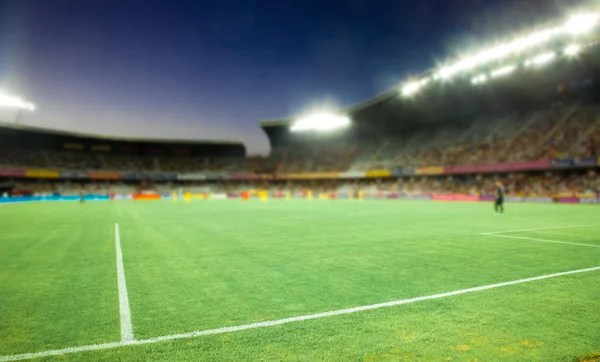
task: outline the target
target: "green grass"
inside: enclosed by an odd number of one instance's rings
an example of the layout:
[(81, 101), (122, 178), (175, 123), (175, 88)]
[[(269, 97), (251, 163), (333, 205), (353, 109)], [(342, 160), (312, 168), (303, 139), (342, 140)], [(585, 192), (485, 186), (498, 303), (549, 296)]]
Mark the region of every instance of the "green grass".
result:
[[(0, 206), (0, 356), (120, 341), (120, 327), (115, 254), (114, 223), (119, 225), (135, 339), (140, 339), (259, 322), (428, 295), (571, 270), (600, 266), (600, 248), (500, 238), (479, 233), (573, 225), (593, 225), (574, 228), (518, 232), (506, 235), (600, 245), (600, 210), (597, 205), (509, 204), (505, 216), (494, 216), (490, 204), (437, 203), (398, 201), (271, 201), (267, 203), (233, 201), (84, 203), (43, 203)], [(600, 352), (600, 270), (405, 305), (245, 331), (44, 358), (75, 360), (341, 360), (573, 360)]]

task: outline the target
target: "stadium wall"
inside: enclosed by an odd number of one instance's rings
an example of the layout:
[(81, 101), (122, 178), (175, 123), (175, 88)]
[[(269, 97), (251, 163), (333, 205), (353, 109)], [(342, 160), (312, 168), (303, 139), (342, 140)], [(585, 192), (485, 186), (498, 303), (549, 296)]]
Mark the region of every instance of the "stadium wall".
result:
[(400, 177), (418, 175), (446, 175), (492, 173), (562, 169), (591, 168), (600, 166), (600, 158), (581, 158), (579, 159), (560, 159), (479, 165), (470, 165), (446, 167), (422, 167), (413, 169), (371, 170), (364, 172), (324, 172), (316, 173), (266, 174), (236, 173), (231, 174), (223, 173), (173, 173), (151, 172), (90, 172), (71, 170), (8, 169), (0, 169), (0, 177), (67, 179), (114, 180), (194, 181), (215, 180), (236, 180), (240, 181), (269, 180), (349, 179)]
[[(386, 192), (368, 193), (357, 195), (346, 193), (314, 193), (310, 191), (300, 193), (280, 192), (270, 194), (269, 199), (282, 200), (294, 199), (315, 200), (410, 200), (420, 200), (438, 202), (491, 202), (495, 200), (493, 195), (443, 194), (403, 194)], [(159, 193), (141, 194), (115, 195), (114, 200), (154, 201), (163, 200), (191, 202), (193, 200), (225, 200), (230, 199), (239, 200), (260, 199), (264, 201), (268, 198), (260, 198), (260, 192), (244, 192), (240, 193), (214, 193), (198, 195), (157, 194)], [(600, 194), (558, 194), (550, 196), (546, 195), (529, 196), (525, 197), (519, 196), (508, 196), (504, 199), (510, 203), (552, 203), (575, 204), (600, 204)], [(32, 196), (0, 197), (0, 204), (31, 202), (80, 201), (80, 195), (53, 195), (51, 196)], [(110, 201), (109, 195), (99, 194), (84, 194), (84, 201)], [(243, 197), (246, 193), (250, 197)]]

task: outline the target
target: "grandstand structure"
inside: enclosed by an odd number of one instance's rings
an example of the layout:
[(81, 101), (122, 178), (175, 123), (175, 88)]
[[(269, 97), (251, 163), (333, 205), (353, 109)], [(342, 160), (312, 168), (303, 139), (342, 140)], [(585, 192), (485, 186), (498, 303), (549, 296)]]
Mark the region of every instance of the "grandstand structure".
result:
[[(453, 192), (465, 188), (463, 179), (480, 180), (477, 184), (471, 181), (471, 192), (478, 192), (493, 177), (512, 172), (560, 172), (564, 180), (595, 178), (600, 152), (600, 54), (597, 13), (590, 13), (574, 17), (429, 71), (388, 92), (356, 106), (336, 111), (337, 118), (315, 117), (304, 123), (296, 118), (262, 122), (261, 126), (270, 141), (271, 153), (268, 157), (246, 157), (244, 145), (236, 141), (198, 141), (130, 139), (61, 132), (5, 123), (0, 125), (0, 177), (12, 180), (98, 180), (105, 181), (169, 183), (162, 190), (178, 188), (185, 182), (207, 182), (225, 189), (266, 188), (318, 188), (324, 191), (381, 185), (410, 192), (408, 184), (427, 183), (427, 187), (411, 187), (422, 191)], [(593, 184), (584, 188), (590, 192), (599, 192)], [(448, 176), (456, 179), (448, 185)], [(565, 177), (564, 170), (574, 170)], [(413, 178), (427, 176), (427, 180)]]

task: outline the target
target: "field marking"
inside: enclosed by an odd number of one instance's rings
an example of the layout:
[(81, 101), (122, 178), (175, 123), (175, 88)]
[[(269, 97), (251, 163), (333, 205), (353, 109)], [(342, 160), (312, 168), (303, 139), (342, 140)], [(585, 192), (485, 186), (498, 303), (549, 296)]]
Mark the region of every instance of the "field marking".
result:
[(552, 240), (535, 238), (525, 237), (513, 236), (497, 234), (489, 233), (483, 233), (480, 235), (484, 235), (503, 238), (504, 238), (527, 240), (542, 242), (551, 243), (563, 244), (580, 246), (591, 247), (595, 247), (600, 248), (600, 245), (587, 244), (579, 243), (567, 242)]
[(269, 327), (291, 323), (334, 316), (355, 313), (370, 310), (407, 304), (459, 295), (520, 284), (569, 275), (596, 271), (600, 271), (600, 266), (589, 268), (567, 271), (487, 285), (426, 296), (412, 298), (356, 307), (294, 317), (235, 326), (177, 334), (163, 336), (140, 340), (134, 340), (66, 348), (62, 349), (14, 355), (0, 356), (0, 362), (22, 360), (97, 350), (110, 349), (127, 346), (151, 344), (166, 341), (191, 338), (202, 336), (228, 333), (259, 328)]
[(562, 229), (572, 228), (585, 227), (597, 226), (600, 224), (588, 224), (584, 225), (579, 225), (561, 226), (553, 227), (535, 228), (525, 229), (515, 230), (501, 231), (482, 233), (483, 234), (495, 234), (514, 233), (518, 232), (537, 231), (543, 230)]
[(118, 284), (119, 305), (121, 329), (121, 341), (126, 342), (133, 341), (134, 337), (132, 323), (129, 301), (123, 262), (123, 258), (120, 240), (119, 227), (118, 223), (115, 223), (115, 235), (116, 257)]
[(600, 245), (587, 244), (545, 239), (519, 236), (502, 235), (508, 233), (524, 232), (546, 230), (563, 229), (583, 227), (597, 226), (597, 224), (588, 224), (586, 225), (581, 225), (561, 226), (553, 227), (537, 228), (514, 230), (482, 233), (479, 235), (483, 235), (504, 238), (517, 239), (534, 241), (550, 243), (562, 244), (580, 246), (591, 247), (595, 247), (600, 248)]

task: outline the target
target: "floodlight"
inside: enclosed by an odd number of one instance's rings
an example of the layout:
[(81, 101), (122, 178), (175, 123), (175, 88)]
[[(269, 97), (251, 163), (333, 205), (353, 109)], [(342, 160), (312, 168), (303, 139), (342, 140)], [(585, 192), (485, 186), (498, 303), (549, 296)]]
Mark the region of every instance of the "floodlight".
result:
[(429, 78), (425, 78), (418, 81), (415, 81), (407, 84), (403, 86), (401, 91), (403, 96), (409, 96), (415, 93), (429, 82)]
[(493, 78), (495, 78), (507, 75), (513, 72), (516, 68), (517, 67), (513, 65), (509, 65), (497, 69), (491, 72), (490, 75)]
[(22, 110), (26, 110), (33, 111), (35, 110), (35, 105), (20, 98), (3, 93), (0, 92), (0, 107), (5, 107), (18, 108)]
[(486, 82), (487, 81), (487, 77), (485, 74), (481, 74), (477, 76), (476, 76), (471, 79), (471, 83), (475, 85), (477, 84), (481, 84)]
[(577, 44), (572, 44), (568, 46), (564, 49), (564, 51), (565, 55), (572, 56), (574, 56), (578, 54), (581, 50), (581, 46)]
[(548, 52), (536, 56), (533, 58), (525, 62), (525, 66), (540, 66), (548, 63), (552, 61), (556, 56), (557, 55), (553, 52)]
[(561, 29), (555, 27), (539, 31), (517, 39), (502, 45), (482, 51), (472, 56), (463, 58), (463, 59), (453, 64), (443, 68), (438, 72), (437, 77), (445, 79), (449, 78), (455, 74), (463, 71), (467, 71), (484, 64), (501, 59), (513, 54), (544, 43), (559, 35)]
[(341, 116), (333, 114), (322, 113), (312, 115), (299, 119), (291, 126), (290, 130), (294, 132), (301, 131), (307, 131), (311, 130), (320, 131), (329, 131), (349, 126), (350, 124), (350, 119), (345, 116)]
[(597, 25), (598, 21), (598, 15), (593, 13), (588, 13), (586, 14), (582, 14), (576, 15), (570, 18), (563, 27), (564, 31), (570, 34), (575, 35), (583, 34), (587, 33), (593, 29)]

